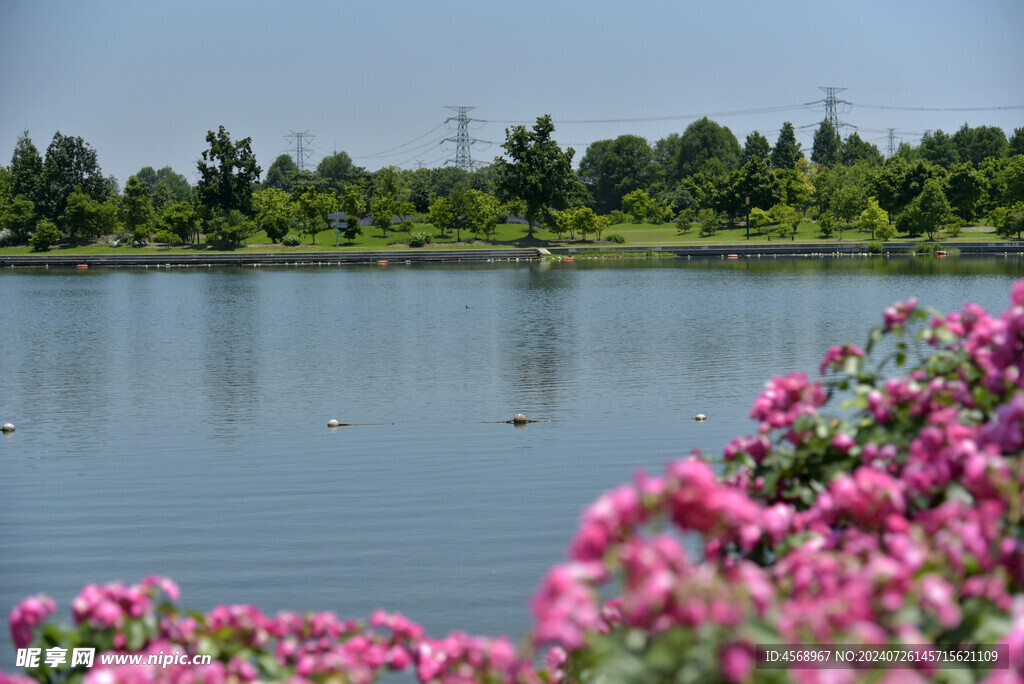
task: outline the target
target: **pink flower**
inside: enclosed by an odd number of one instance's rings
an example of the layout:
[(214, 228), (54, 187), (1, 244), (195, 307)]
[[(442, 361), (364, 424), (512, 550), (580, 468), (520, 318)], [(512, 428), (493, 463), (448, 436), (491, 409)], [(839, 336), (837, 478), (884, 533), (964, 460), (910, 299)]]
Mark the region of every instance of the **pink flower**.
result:
[(917, 298), (915, 297), (903, 302), (898, 302), (892, 306), (885, 309), (884, 314), (884, 324), (887, 330), (891, 330), (897, 326), (901, 326), (915, 309), (917, 305)]
[(33, 629), (44, 622), (48, 616), (56, 611), (56, 605), (52, 598), (41, 594), (37, 596), (25, 598), (13, 609), (9, 617), (9, 625), (14, 645), (18, 648), (25, 648), (33, 641)]
[(830, 348), (827, 352), (819, 368), (820, 374), (824, 375), (828, 369), (832, 367), (841, 368), (845, 363), (847, 359), (855, 357), (860, 358), (864, 358), (864, 352), (856, 345), (850, 344), (846, 344), (841, 346), (837, 345)]
[(721, 653), (719, 660), (722, 676), (728, 682), (739, 682), (746, 681), (753, 671), (754, 663), (754, 656), (753, 649), (748, 643), (733, 643), (726, 646)]

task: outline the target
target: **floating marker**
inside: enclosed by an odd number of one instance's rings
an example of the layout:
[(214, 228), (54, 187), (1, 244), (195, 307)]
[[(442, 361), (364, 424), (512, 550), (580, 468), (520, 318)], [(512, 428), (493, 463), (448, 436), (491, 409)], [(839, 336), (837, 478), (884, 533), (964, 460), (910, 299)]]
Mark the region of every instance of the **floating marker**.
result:
[(335, 419), (332, 419), (328, 421), (328, 427), (331, 428), (335, 428), (339, 426), (340, 425), (339, 421)]
[(15, 431), (15, 426), (11, 423), (5, 423), (0, 429), (4, 433), (9, 433)]
[(695, 416), (695, 420), (699, 422), (701, 422), (706, 421), (706, 417), (704, 414), (700, 413)]

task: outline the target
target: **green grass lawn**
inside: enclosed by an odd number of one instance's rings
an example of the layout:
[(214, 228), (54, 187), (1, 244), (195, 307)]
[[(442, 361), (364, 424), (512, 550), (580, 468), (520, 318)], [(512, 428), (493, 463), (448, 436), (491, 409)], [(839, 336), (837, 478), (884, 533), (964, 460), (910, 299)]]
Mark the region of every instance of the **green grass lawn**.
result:
[[(527, 239), (527, 226), (520, 224), (499, 224), (488, 241), (478, 240), (475, 235), (463, 234), (459, 242), (452, 233), (441, 238), (431, 224), (415, 224), (410, 232), (427, 232), (434, 240), (426, 247), (459, 249), (502, 247), (566, 246), (593, 244), (597, 247), (619, 246), (607, 240), (609, 235), (620, 235), (626, 240), (621, 246), (647, 247), (656, 245), (725, 244), (741, 244), (791, 242), (826, 244), (845, 242), (868, 242), (870, 235), (849, 227), (827, 239), (821, 237), (816, 223), (806, 222), (800, 224), (794, 239), (780, 237), (770, 230), (751, 230), (749, 242), (743, 225), (719, 229), (714, 236), (701, 237), (695, 223), (687, 233), (679, 233), (674, 224), (619, 224), (605, 230), (600, 241), (590, 234), (586, 243), (563, 235), (560, 239), (552, 232), (543, 228), (534, 229), (534, 240)], [(185, 253), (203, 251), (228, 252), (242, 250), (253, 252), (279, 251), (314, 252), (377, 250), (406, 248), (410, 233), (395, 226), (385, 239), (377, 227), (363, 227), (363, 234), (350, 243), (341, 238), (336, 248), (334, 230), (320, 231), (312, 245), (308, 235), (302, 237), (302, 245), (291, 247), (272, 244), (262, 230), (247, 241), (247, 245), (232, 247), (215, 247), (211, 245), (150, 245), (144, 248), (110, 247), (104, 239), (85, 245), (56, 245), (49, 250), (53, 254), (107, 254), (151, 252)], [(957, 239), (940, 234), (937, 238), (942, 243), (998, 239), (992, 227), (965, 227)], [(32, 249), (27, 246), (0, 248), (0, 254), (29, 254)], [(907, 242), (908, 238), (897, 237), (892, 242)]]

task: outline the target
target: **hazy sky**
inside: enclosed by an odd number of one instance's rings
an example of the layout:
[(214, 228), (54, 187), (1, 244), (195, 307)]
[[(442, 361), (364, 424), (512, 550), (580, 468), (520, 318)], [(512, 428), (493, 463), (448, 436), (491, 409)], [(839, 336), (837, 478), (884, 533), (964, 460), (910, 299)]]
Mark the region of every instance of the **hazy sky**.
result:
[[(884, 151), (887, 127), (916, 144), (926, 129), (954, 131), (962, 124), (1000, 126), (1009, 134), (1024, 123), (1024, 2), (1020, 0), (827, 0), (611, 2), (600, 0), (489, 2), (485, 0), (284, 2), (0, 0), (0, 163), (8, 164), (19, 132), (27, 130), (43, 154), (55, 131), (82, 137), (96, 149), (103, 171), (123, 181), (144, 166), (171, 166), (194, 182), (195, 161), (205, 147), (205, 133), (223, 123), (234, 139), (249, 136), (263, 170), (289, 146), (288, 131), (308, 131), (315, 136), (310, 164), (337, 148), (371, 170), (388, 164), (437, 166), (453, 155), (454, 146), (439, 141), (455, 132), (443, 126), (450, 105), (473, 105), (474, 137), (501, 143), (507, 125), (551, 113), (560, 143), (575, 146), (577, 163), (590, 142), (632, 132), (654, 142), (706, 113), (743, 139), (756, 128), (773, 142), (786, 119), (801, 127), (822, 120), (821, 96), (818, 86), (846, 87), (839, 97), (852, 103), (839, 114)], [(501, 148), (483, 142), (473, 148), (473, 158), (491, 161)], [(1001, 107), (1019, 108), (987, 111), (921, 111), (925, 108)], [(789, 107), (794, 109), (726, 115), (720, 113)], [(647, 117), (677, 117), (659, 121), (621, 121)], [(603, 123), (569, 123), (595, 119), (619, 119)], [(809, 145), (811, 128), (799, 135)]]

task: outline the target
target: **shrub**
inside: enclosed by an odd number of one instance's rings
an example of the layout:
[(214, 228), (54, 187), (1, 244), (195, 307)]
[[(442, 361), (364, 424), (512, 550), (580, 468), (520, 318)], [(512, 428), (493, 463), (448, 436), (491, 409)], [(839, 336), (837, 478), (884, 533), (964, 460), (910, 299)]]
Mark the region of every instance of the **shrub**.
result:
[(432, 236), (424, 232), (417, 232), (410, 235), (408, 243), (410, 247), (422, 247), (432, 241)]
[(679, 211), (674, 220), (677, 229), (677, 233), (682, 234), (688, 233), (692, 226), (694, 215), (694, 210), (691, 208), (686, 208)]
[(0, 248), (14, 246), (20, 244), (19, 236), (16, 232), (8, 228), (0, 229)]
[[(46, 681), (129, 682), (232, 681), (370, 681), (387, 670), (413, 670), (421, 682), (610, 682), (953, 681), (1020, 682), (1024, 665), (1024, 517), (1021, 512), (1024, 457), (1024, 280), (1013, 284), (1010, 309), (996, 318), (975, 305), (945, 316), (924, 312), (913, 299), (887, 308), (862, 349), (852, 343), (829, 348), (818, 370), (824, 383), (797, 372), (771, 380), (751, 408), (757, 434), (737, 437), (723, 448), (724, 472), (697, 452), (602, 495), (584, 511), (566, 561), (550, 569), (533, 597), (534, 632), (519, 653), (506, 638), (473, 637), (458, 631), (438, 640), (398, 613), (375, 612), (366, 624), (324, 613), (266, 615), (251, 605), (221, 605), (204, 614), (177, 609), (179, 587), (167, 578), (152, 575), (135, 584), (87, 585), (72, 603), (75, 628), (47, 623), (57, 606), (48, 596), (26, 597), (10, 614), (9, 623), (15, 648), (94, 646), (101, 652), (214, 654), (210, 666), (68, 668), (27, 667), (23, 675)], [(798, 670), (791, 675), (754, 665), (756, 644), (918, 645), (946, 649), (998, 643), (1001, 663), (976, 662), (953, 674), (927, 663), (896, 678), (876, 672)], [(880, 372), (889, 364), (901, 371), (893, 377)], [(824, 409), (842, 399), (837, 416)]]
[(626, 241), (625, 237), (620, 234), (616, 234), (608, 234), (605, 239), (611, 242), (619, 244), (624, 244)]
[(300, 245), (301, 242), (299, 236), (292, 233), (288, 233), (282, 237), (281, 242), (282, 245), (291, 247)]
[(703, 209), (698, 214), (698, 220), (700, 225), (699, 234), (702, 237), (708, 237), (715, 234), (718, 230), (720, 226), (720, 222), (718, 218), (711, 209)]
[(867, 242), (867, 252), (870, 254), (883, 254), (884, 249), (881, 241), (876, 240)]
[(179, 242), (179, 238), (173, 233), (165, 229), (157, 231), (152, 237), (152, 240), (157, 243), (167, 243), (167, 244)]
[(41, 219), (37, 224), (35, 233), (29, 238), (29, 243), (33, 251), (47, 251), (51, 246), (59, 241), (62, 237), (60, 232), (53, 223), (46, 219)]
[(608, 214), (612, 225), (619, 225), (633, 222), (632, 221), (632, 216), (627, 213), (620, 210), (613, 210)]

